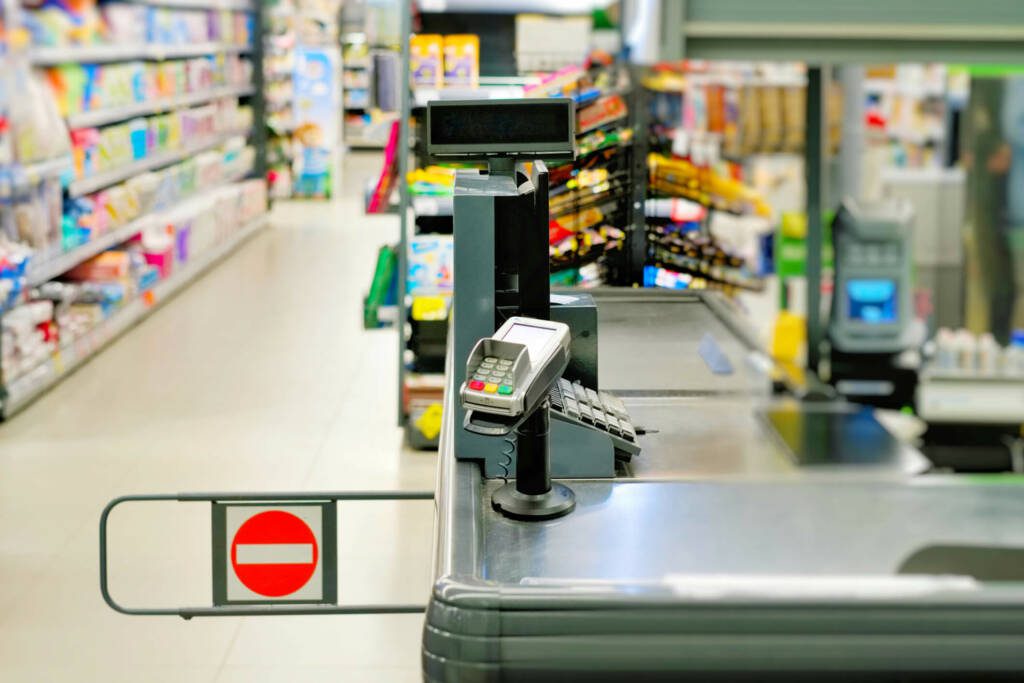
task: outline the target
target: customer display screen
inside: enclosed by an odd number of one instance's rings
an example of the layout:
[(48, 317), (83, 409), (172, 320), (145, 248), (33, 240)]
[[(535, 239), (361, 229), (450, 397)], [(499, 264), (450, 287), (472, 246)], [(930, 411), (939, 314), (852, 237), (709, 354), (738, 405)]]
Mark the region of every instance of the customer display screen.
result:
[(541, 359), (541, 355), (546, 345), (556, 331), (548, 328), (519, 324), (514, 324), (506, 333), (502, 341), (506, 341), (526, 345), (532, 364)]
[(504, 105), (473, 104), (473, 106), (433, 106), (430, 112), (430, 145), (516, 145), (545, 143), (550, 144), (565, 143), (573, 136), (570, 127), (571, 118), (564, 102)]
[(896, 323), (899, 313), (898, 308), (897, 285), (895, 280), (887, 279), (852, 279), (847, 281), (846, 288), (848, 307), (848, 315), (851, 320), (872, 324)]

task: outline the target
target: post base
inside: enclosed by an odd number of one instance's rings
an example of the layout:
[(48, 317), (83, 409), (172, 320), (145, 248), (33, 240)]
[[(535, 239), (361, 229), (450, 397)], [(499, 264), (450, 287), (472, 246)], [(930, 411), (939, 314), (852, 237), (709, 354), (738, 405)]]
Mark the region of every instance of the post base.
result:
[(537, 521), (556, 518), (570, 513), (575, 507), (575, 495), (571, 489), (561, 484), (552, 483), (549, 491), (543, 494), (530, 495), (519, 492), (516, 488), (514, 482), (508, 482), (492, 494), (492, 507), (506, 517), (524, 521)]

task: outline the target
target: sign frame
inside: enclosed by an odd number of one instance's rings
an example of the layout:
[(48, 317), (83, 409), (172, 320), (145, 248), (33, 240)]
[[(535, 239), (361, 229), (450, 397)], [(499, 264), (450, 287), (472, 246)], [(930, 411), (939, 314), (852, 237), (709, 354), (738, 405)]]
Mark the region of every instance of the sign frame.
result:
[[(332, 500), (322, 501), (259, 501), (211, 502), (212, 575), (212, 588), (213, 604), (217, 606), (236, 605), (301, 604), (337, 604), (338, 583), (337, 554), (337, 521), (336, 502)], [(302, 599), (272, 598), (245, 600), (233, 599), (228, 596), (228, 548), (232, 540), (227, 537), (227, 512), (229, 508), (242, 508), (246, 507), (277, 508), (286, 511), (296, 508), (315, 508), (320, 510), (321, 523), (318, 562), (320, 567), (321, 595), (320, 599)]]

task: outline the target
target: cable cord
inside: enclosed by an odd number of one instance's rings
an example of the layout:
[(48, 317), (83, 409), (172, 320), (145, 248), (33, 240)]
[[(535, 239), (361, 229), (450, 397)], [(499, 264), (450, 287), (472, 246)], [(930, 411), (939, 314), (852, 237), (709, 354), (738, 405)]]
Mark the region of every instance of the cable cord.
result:
[(517, 441), (515, 435), (506, 435), (503, 439), (505, 446), (501, 452), (501, 458), (498, 463), (504, 473), (501, 476), (506, 485), (511, 474), (511, 467), (513, 463), (513, 456), (516, 451), (516, 445)]

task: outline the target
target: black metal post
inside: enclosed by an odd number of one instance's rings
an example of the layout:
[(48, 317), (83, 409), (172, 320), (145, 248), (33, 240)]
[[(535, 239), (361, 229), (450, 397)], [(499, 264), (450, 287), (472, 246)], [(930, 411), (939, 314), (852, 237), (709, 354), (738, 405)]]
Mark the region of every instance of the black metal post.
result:
[(806, 242), (805, 271), (807, 291), (807, 369), (816, 374), (819, 369), (821, 346), (823, 334), (821, 316), (821, 291), (822, 269), (824, 160), (825, 133), (824, 128), (825, 100), (825, 86), (822, 67), (814, 66), (807, 69), (805, 161), (807, 229)]
[(516, 488), (521, 493), (529, 495), (537, 495), (546, 493), (551, 490), (549, 448), (549, 425), (548, 404), (546, 403), (537, 410), (516, 429), (517, 444), (516, 451)]
[(516, 428), (516, 480), (505, 484), (492, 494), (492, 507), (506, 517), (524, 521), (539, 521), (556, 518), (570, 513), (575, 507), (575, 495), (567, 486), (551, 482), (549, 448), (549, 403), (547, 399)]
[(649, 132), (649, 99), (642, 83), (643, 67), (635, 65), (628, 65), (631, 91), (629, 114), (633, 131), (630, 165), (631, 194), (628, 198), (628, 221), (625, 247), (627, 252), (626, 263), (630, 284), (641, 284), (643, 280), (643, 269), (646, 262), (647, 250), (645, 202), (649, 183), (647, 163)]
[(523, 223), (519, 245), (518, 282), (520, 297), (520, 315), (546, 320), (550, 319), (550, 262), (548, 252), (549, 198), (548, 169), (542, 160), (535, 160), (532, 165), (531, 182), (534, 187), (532, 213), (527, 221)]

